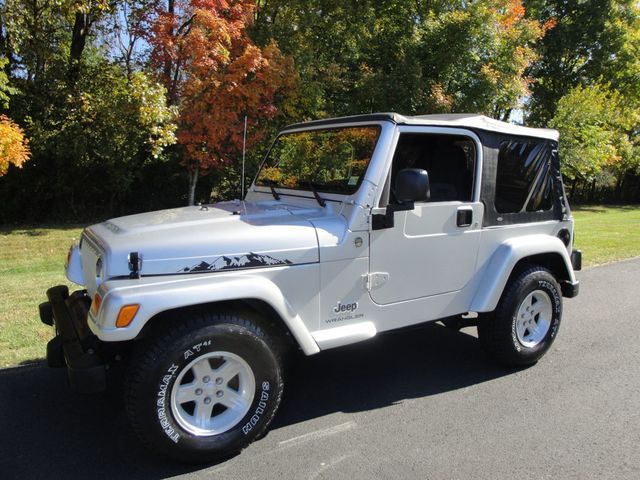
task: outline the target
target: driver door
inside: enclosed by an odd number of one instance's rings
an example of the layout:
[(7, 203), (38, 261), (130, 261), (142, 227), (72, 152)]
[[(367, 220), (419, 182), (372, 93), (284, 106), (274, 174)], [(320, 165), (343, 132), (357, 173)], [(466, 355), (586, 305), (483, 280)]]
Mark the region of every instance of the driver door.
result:
[(393, 185), (398, 171), (405, 168), (420, 168), (428, 171), (431, 194), (429, 201), (415, 202), (415, 209), (395, 212), (393, 226), (372, 230), (370, 238), (370, 272), (371, 276), (370, 297), (377, 305), (386, 305), (461, 291), (472, 277), (475, 270), (482, 224), (483, 206), (479, 201), (479, 174), (481, 166), (480, 142), (472, 132), (459, 130), (422, 127), (404, 127), (399, 136), (390, 172), (387, 197), (390, 204), (396, 202)]

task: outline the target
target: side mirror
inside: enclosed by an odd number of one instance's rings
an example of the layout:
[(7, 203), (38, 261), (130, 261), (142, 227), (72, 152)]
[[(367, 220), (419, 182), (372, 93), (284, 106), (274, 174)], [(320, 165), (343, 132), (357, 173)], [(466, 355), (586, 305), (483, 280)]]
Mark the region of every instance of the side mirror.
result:
[(391, 203), (387, 205), (385, 213), (376, 213), (372, 215), (372, 229), (376, 230), (390, 228), (394, 228), (394, 212), (413, 210), (415, 201), (428, 201), (430, 197), (430, 191), (428, 174), (426, 170), (420, 169), (403, 169), (398, 172), (395, 183), (395, 189), (394, 193), (395, 199), (398, 203)]
[(418, 201), (428, 201), (430, 197), (430, 192), (429, 179), (427, 171), (423, 169), (403, 169), (398, 172), (395, 185), (395, 194), (398, 201), (404, 203)]

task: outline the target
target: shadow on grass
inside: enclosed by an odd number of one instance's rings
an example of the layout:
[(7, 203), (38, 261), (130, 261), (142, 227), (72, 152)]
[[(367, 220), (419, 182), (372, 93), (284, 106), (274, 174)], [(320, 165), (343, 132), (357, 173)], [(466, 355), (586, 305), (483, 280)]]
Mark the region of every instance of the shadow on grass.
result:
[[(129, 430), (119, 393), (114, 391), (98, 396), (82, 396), (67, 390), (65, 370), (54, 370), (36, 365), (0, 371), (0, 424), (5, 434), (0, 447), (0, 470), (5, 478), (116, 478), (120, 479), (137, 478), (160, 479), (196, 471), (204, 467), (185, 466), (153, 455), (142, 448)], [(283, 402), (271, 428), (275, 430), (337, 412), (358, 412), (374, 410), (408, 399), (432, 396), (498, 378), (513, 372), (493, 366), (485, 360), (474, 337), (432, 324), (420, 328), (379, 336), (367, 342), (298, 359), (288, 378)]]
[(610, 210), (640, 211), (640, 204), (616, 205), (608, 205), (604, 204), (600, 205), (573, 205), (572, 203), (571, 208), (572, 210), (577, 212), (598, 213), (600, 214), (605, 213), (609, 213)]
[(35, 367), (38, 366), (46, 366), (46, 359), (44, 358), (32, 358), (34, 359), (30, 359), (19, 362), (15, 367), (8, 367), (11, 368)]
[(44, 236), (48, 234), (50, 230), (66, 231), (75, 230), (80, 230), (96, 221), (79, 224), (48, 224), (26, 225), (8, 225), (10, 224), (0, 225), (0, 235), (18, 235), (35, 237)]

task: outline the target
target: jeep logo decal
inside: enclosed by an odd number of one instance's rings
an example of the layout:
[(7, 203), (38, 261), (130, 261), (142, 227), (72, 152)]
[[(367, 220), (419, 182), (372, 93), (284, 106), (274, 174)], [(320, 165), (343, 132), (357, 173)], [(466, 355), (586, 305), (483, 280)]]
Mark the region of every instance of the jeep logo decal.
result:
[(358, 307), (358, 303), (356, 302), (344, 304), (342, 304), (339, 300), (337, 304), (333, 309), (333, 313), (338, 314), (348, 312), (350, 313), (355, 311)]

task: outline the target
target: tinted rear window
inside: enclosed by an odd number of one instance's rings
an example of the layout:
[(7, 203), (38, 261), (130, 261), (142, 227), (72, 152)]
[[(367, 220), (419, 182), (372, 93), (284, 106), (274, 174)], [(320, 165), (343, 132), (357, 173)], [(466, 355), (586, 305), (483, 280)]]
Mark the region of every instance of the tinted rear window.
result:
[(499, 154), (497, 170), (495, 204), (498, 213), (508, 213), (546, 211), (552, 209), (552, 191), (553, 181), (551, 169), (552, 150), (549, 144), (535, 141), (511, 141), (501, 143)]

